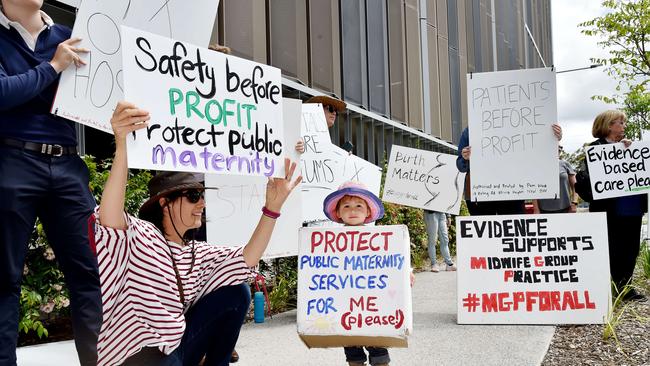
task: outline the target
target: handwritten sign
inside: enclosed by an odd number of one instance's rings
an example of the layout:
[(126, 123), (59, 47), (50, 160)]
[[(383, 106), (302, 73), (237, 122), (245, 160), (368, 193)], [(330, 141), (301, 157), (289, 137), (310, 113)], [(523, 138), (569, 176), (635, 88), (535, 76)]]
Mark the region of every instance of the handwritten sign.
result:
[(592, 146), (586, 150), (586, 156), (591, 182), (594, 199), (600, 199), (642, 194), (650, 191), (650, 141), (632, 143), (627, 149), (622, 143)]
[(458, 324), (603, 324), (610, 302), (610, 283), (606, 215), (602, 213), (527, 215), (457, 217), (458, 258)]
[(551, 125), (557, 121), (555, 73), (550, 69), (520, 70), (470, 74), (467, 78), (468, 90), (469, 141), (472, 148), (470, 173), (471, 177), (471, 200), (478, 201), (511, 200), (542, 198), (555, 198), (559, 191), (559, 167), (557, 161), (557, 141), (553, 134)]
[(409, 277), (410, 269), (410, 242), (406, 225), (391, 226), (364, 226), (329, 228), (301, 228), (300, 233), (300, 252), (298, 258), (298, 296), (297, 311), (298, 333), (308, 347), (332, 347), (357, 345), (407, 347), (407, 337), (412, 329), (412, 309)]
[(378, 196), (381, 182), (381, 169), (375, 165), (348, 152), (332, 144), (322, 106), (318, 104), (303, 104), (301, 130), (302, 138), (305, 144), (305, 151), (301, 157), (301, 164), (303, 179), (301, 186), (303, 197), (303, 216), (305, 221), (314, 222), (328, 220), (323, 212), (323, 203), (326, 196), (337, 189), (343, 183), (351, 180), (363, 182), (371, 192)]
[[(81, 56), (88, 64), (79, 68), (70, 67), (62, 73), (52, 113), (71, 120), (112, 134), (110, 119), (117, 101), (124, 100), (124, 82), (122, 67), (122, 56), (123, 40), (120, 33), (120, 25), (126, 25), (168, 37), (207, 47), (210, 41), (219, 0), (194, 0), (189, 4), (182, 1), (154, 0), (146, 1), (112, 0), (110, 1), (83, 1), (77, 13), (72, 36), (81, 38), (80, 47), (89, 49), (90, 53)], [(75, 6), (79, 4), (79, 0), (65, 2)]]
[(125, 91), (125, 97), (140, 107), (149, 111), (151, 116), (148, 127), (139, 131), (128, 139), (129, 167), (148, 169), (259, 176), (284, 176), (282, 99), (280, 70), (275, 68), (130, 28), (123, 26)]
[(465, 174), (458, 172), (455, 164), (457, 156), (410, 148), (393, 144), (388, 165), (382, 200), (403, 205), (454, 214), (459, 213), (463, 192)]
[[(206, 190), (206, 199), (207, 237), (209, 243), (231, 246), (238, 246), (246, 244), (249, 240), (256, 226), (266, 199), (266, 186), (269, 178), (262, 177), (215, 175), (211, 174), (205, 176), (206, 186), (219, 188), (216, 190)], [(276, 224), (268, 246), (262, 258), (274, 258), (298, 255), (298, 231), (302, 224), (302, 210), (301, 195), (297, 187), (289, 196), (282, 209), (282, 215), (276, 220)], [(283, 113), (287, 125), (298, 125), (301, 117), (301, 100), (283, 98)], [(300, 135), (297, 128), (285, 128), (285, 141), (297, 141)], [(294, 162), (298, 161), (298, 155), (294, 149), (286, 149), (287, 154)], [(299, 172), (297, 168), (292, 179), (297, 179)]]

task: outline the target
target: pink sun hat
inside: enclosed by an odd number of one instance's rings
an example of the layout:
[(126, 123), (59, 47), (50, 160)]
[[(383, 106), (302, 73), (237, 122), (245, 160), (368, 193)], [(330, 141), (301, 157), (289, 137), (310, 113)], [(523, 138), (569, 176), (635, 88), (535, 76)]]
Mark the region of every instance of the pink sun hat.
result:
[(369, 223), (378, 220), (384, 216), (384, 207), (381, 201), (376, 195), (369, 191), (363, 183), (355, 181), (349, 181), (344, 183), (335, 191), (329, 194), (325, 199), (323, 205), (323, 210), (328, 219), (335, 222), (342, 223), (336, 212), (338, 202), (345, 196), (354, 196), (362, 199), (367, 203), (370, 213), (369, 217), (367, 217), (364, 223)]

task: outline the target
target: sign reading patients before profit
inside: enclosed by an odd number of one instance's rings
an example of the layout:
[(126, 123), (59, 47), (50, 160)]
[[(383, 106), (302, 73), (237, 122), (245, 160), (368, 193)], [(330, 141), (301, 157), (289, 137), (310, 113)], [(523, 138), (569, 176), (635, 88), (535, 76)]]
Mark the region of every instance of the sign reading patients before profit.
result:
[(600, 199), (642, 194), (650, 191), (650, 141), (634, 142), (627, 148), (621, 143), (614, 144), (598, 145), (587, 148), (586, 155), (594, 199)]
[(456, 156), (406, 147), (393, 144), (388, 165), (383, 195), (382, 199), (388, 202), (458, 215), (460, 208), (464, 186), (465, 173), (458, 172), (456, 165)]
[(72, 37), (82, 38), (77, 47), (87, 48), (90, 52), (80, 55), (87, 64), (79, 67), (73, 65), (62, 72), (56, 96), (51, 113), (112, 134), (110, 120), (117, 102), (124, 99), (124, 83), (122, 57), (123, 40), (120, 33), (120, 26), (125, 25), (164, 36), (203, 46), (209, 45), (219, 0), (192, 0), (190, 7), (185, 1), (153, 0), (142, 1), (122, 0), (98, 1), (65, 0), (66, 5), (80, 6), (76, 14)]
[(122, 27), (125, 85), (125, 97), (141, 108), (149, 111), (151, 118), (146, 128), (138, 131), (128, 140), (129, 167), (160, 170), (200, 172), (205, 173), (284, 177), (284, 156), (283, 115), (280, 73), (279, 69), (130, 28)]
[(606, 213), (583, 213), (575, 214), (520, 215), (457, 217), (458, 324), (600, 324), (604, 322), (610, 303), (610, 280)]
[(334, 347), (359, 345), (374, 346), (407, 347), (408, 341), (407, 336), (412, 332), (412, 312), (410, 278), (410, 242), (407, 228), (403, 225), (389, 226), (357, 226), (304, 228), (300, 229), (300, 246), (298, 258), (298, 290), (297, 319), (299, 336), (308, 347)]
[(543, 198), (555, 198), (559, 193), (559, 167), (557, 161), (557, 151), (558, 143), (553, 133), (552, 124), (557, 122), (556, 93), (555, 73), (550, 69), (529, 69), (522, 70), (476, 73), (467, 76), (468, 96), (469, 143), (472, 149), (470, 160), (471, 201), (517, 200)]

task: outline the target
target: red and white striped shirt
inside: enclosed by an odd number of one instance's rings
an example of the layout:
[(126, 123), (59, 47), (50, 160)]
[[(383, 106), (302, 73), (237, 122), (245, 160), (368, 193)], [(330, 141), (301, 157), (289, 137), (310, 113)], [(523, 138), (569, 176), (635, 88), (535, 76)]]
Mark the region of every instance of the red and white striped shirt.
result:
[[(118, 365), (145, 347), (158, 347), (164, 354), (171, 354), (179, 345), (186, 327), (184, 312), (203, 296), (220, 287), (239, 284), (251, 277), (251, 269), (247, 267), (243, 257), (243, 247), (226, 247), (209, 245), (203, 241), (194, 243), (195, 261), (191, 274), (189, 270), (192, 260), (192, 245), (183, 246), (166, 240), (155, 226), (149, 222), (126, 215), (128, 229), (120, 230), (101, 226), (97, 207), (95, 209), (95, 240), (101, 285), (103, 308), (103, 321), (98, 340), (98, 366)], [(184, 290), (185, 304), (181, 305), (177, 281), (170, 255), (174, 258)]]

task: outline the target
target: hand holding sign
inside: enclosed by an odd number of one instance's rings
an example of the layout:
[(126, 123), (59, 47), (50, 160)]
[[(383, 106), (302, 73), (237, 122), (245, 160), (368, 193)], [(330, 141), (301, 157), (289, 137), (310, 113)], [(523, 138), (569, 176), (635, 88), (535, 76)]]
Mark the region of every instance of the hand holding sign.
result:
[(71, 38), (58, 45), (54, 56), (50, 62), (51, 65), (57, 73), (59, 73), (66, 69), (73, 63), (78, 67), (87, 64), (80, 56), (79, 53), (88, 53), (89, 49), (74, 47), (82, 40), (79, 38)]
[(126, 136), (130, 133), (148, 126), (147, 122), (150, 118), (149, 112), (138, 108), (134, 104), (124, 101), (119, 101), (111, 119), (111, 124), (115, 138), (116, 146), (125, 146)]

